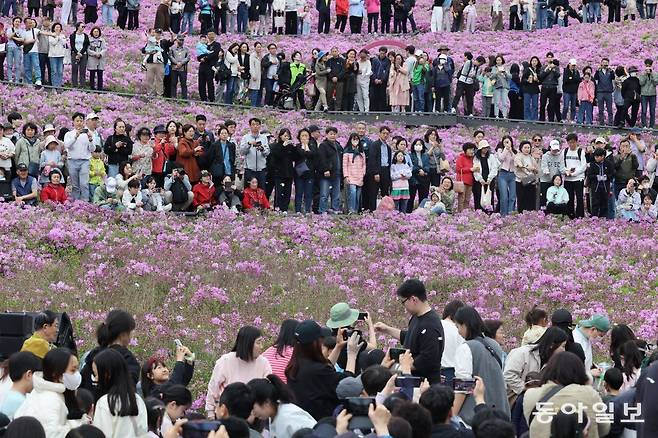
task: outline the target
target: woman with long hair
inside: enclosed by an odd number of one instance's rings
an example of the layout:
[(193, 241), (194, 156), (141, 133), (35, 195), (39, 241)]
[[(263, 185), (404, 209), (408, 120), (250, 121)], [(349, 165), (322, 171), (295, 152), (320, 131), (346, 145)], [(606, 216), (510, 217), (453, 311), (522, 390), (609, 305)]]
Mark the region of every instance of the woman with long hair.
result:
[(295, 330), (300, 321), (293, 319), (287, 319), (282, 322), (277, 338), (272, 346), (270, 346), (262, 355), (267, 359), (272, 369), (272, 373), (281, 379), (284, 383), (288, 383), (285, 374), (285, 370), (291, 358), (295, 341)]
[(128, 347), (132, 338), (132, 334), (136, 327), (136, 323), (132, 315), (125, 311), (119, 309), (115, 309), (109, 312), (104, 322), (98, 326), (96, 334), (98, 346), (89, 353), (82, 368), (82, 382), (81, 387), (89, 390), (93, 393), (97, 390), (92, 380), (92, 364), (95, 356), (105, 349), (112, 349), (121, 354), (126, 362), (129, 374), (134, 385), (139, 380), (140, 370), (140, 366), (138, 361)]
[[(322, 351), (324, 336), (322, 329), (315, 321), (307, 320), (300, 323), (295, 330), (296, 340), (291, 358), (285, 372), (289, 387), (295, 396), (300, 407), (309, 413), (317, 420), (331, 415), (338, 403), (336, 388), (340, 380), (346, 376), (353, 375), (356, 369), (356, 359), (361, 347), (356, 331), (347, 342), (343, 337), (343, 329), (339, 330), (336, 339), (336, 345), (329, 359), (325, 357)], [(336, 362), (341, 351), (347, 344), (347, 356), (346, 373), (338, 373), (332, 364)]]
[(144, 363), (141, 369), (141, 390), (144, 397), (156, 396), (163, 385), (179, 384), (187, 386), (191, 380), (194, 370), (194, 359), (190, 358), (191, 352), (187, 347), (181, 345), (177, 346), (175, 356), (176, 360), (172, 373), (169, 369), (163, 359), (157, 356), (153, 356)]
[(116, 437), (137, 438), (147, 433), (148, 427), (146, 407), (140, 397), (136, 394), (134, 382), (130, 377), (124, 358), (117, 350), (107, 349), (95, 356), (92, 365), (93, 374), (97, 384), (97, 400), (93, 420), (93, 424), (104, 432), (106, 437)]
[(358, 134), (352, 133), (349, 137), (348, 141), (345, 147), (342, 159), (343, 173), (345, 181), (345, 186), (347, 194), (348, 213), (358, 213), (360, 208), (362, 191), (366, 169), (366, 156)]
[(536, 199), (537, 187), (539, 176), (539, 164), (531, 154), (532, 149), (529, 141), (525, 140), (520, 143), (520, 149), (514, 160), (516, 180), (517, 206), (517, 212), (522, 213), (525, 211), (535, 211)]
[(627, 324), (615, 324), (611, 329), (610, 336), (611, 340), (609, 352), (610, 352), (610, 358), (612, 359), (614, 367), (622, 370), (623, 368), (621, 361), (621, 356), (620, 351), (623, 344), (630, 340), (635, 340), (636, 337), (632, 329)]
[(500, 213), (503, 216), (509, 215), (514, 211), (516, 202), (516, 190), (515, 159), (517, 151), (514, 146), (512, 136), (504, 135), (501, 141), (502, 148), (497, 148), (497, 157), (500, 163), (498, 178), (498, 186)]
[(474, 155), (473, 162), (473, 167), (478, 169), (473, 175), (474, 181), (473, 186), (474, 208), (483, 210), (481, 202), (484, 191), (488, 191), (489, 202), (490, 206), (488, 209), (489, 211), (494, 204), (493, 194), (496, 189), (496, 181), (499, 169), (499, 162), (495, 153), (492, 153), (489, 144), (486, 140), (481, 140), (477, 146), (477, 150)]
[(619, 350), (620, 356), (620, 361), (622, 365), (623, 376), (624, 382), (620, 390), (621, 391), (634, 387), (639, 377), (642, 363), (645, 355), (644, 352), (646, 349), (646, 342), (639, 340), (629, 340), (622, 344)]
[(205, 406), (207, 415), (212, 418), (214, 417), (216, 402), (227, 385), (236, 382), (246, 383), (253, 379), (265, 377), (273, 372), (266, 358), (261, 355), (262, 347), (262, 332), (258, 328), (251, 326), (243, 326), (238, 332), (232, 351), (223, 355), (216, 361), (208, 386)]
[(33, 390), (28, 395), (26, 399), (16, 412), (14, 418), (27, 417), (34, 417), (41, 423), (46, 433), (46, 437), (63, 437), (72, 428), (67, 419), (78, 419), (82, 417), (82, 413), (78, 407), (75, 392), (79, 387), (81, 379), (78, 359), (71, 351), (65, 348), (56, 348), (48, 352), (43, 359), (42, 371), (33, 373)]
[(541, 71), (541, 64), (539, 58), (534, 55), (530, 60), (529, 64), (525, 65), (525, 63), (521, 83), (521, 88), (523, 95), (523, 119), (532, 121), (538, 120), (539, 92), (539, 88), (540, 84), (539, 75)]
[(268, 158), (268, 173), (271, 171), (274, 183), (274, 208), (280, 211), (286, 212), (290, 203), (294, 172), (294, 161), (296, 153), (290, 130), (286, 128), (281, 128), (277, 136), (277, 140), (270, 148), (270, 154)]
[(310, 133), (307, 128), (302, 128), (298, 133), (297, 138), (299, 142), (295, 147), (296, 154), (295, 157), (294, 179), (295, 187), (295, 213), (312, 214), (313, 190), (315, 179), (315, 167), (318, 154), (318, 147), (317, 143), (311, 141)]

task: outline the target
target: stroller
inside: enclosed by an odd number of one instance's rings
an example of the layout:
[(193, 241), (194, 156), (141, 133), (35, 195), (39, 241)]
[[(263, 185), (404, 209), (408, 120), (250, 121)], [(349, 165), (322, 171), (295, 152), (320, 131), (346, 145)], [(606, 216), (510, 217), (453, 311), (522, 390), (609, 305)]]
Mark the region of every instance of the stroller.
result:
[(314, 72), (303, 76), (299, 76), (296, 80), (293, 86), (286, 84), (277, 84), (279, 89), (274, 92), (273, 107), (285, 110), (295, 110), (294, 98), (295, 94), (306, 85), (306, 83), (314, 76)]

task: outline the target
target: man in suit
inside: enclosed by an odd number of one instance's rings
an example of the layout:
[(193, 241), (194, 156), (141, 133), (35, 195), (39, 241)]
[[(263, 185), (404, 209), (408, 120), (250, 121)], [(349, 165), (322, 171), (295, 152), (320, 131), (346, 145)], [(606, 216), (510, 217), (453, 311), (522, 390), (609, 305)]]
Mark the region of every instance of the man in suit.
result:
[(319, 34), (323, 33), (328, 34), (329, 32), (331, 17), (331, 0), (316, 0), (316, 8), (318, 12), (319, 16), (318, 20), (318, 32)]
[(379, 139), (371, 144), (368, 150), (366, 168), (365, 182), (367, 194), (368, 204), (365, 208), (371, 211), (375, 211), (377, 206), (377, 197), (379, 192), (383, 196), (389, 195), (391, 187), (390, 168), (392, 160), (392, 152), (391, 148), (388, 144), (388, 139), (391, 131), (386, 125), (379, 128)]

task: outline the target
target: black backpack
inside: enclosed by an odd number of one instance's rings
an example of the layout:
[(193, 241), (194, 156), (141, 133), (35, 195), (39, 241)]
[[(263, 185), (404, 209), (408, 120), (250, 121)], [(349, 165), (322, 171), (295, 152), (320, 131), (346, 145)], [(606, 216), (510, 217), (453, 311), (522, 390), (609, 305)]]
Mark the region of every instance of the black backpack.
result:
[(170, 187), (170, 191), (172, 192), (172, 203), (177, 204), (181, 204), (187, 202), (188, 198), (188, 193), (187, 189), (184, 184), (182, 179), (175, 179)]
[(231, 71), (229, 67), (222, 61), (220, 61), (216, 66), (217, 70), (215, 74), (215, 81), (218, 82), (223, 82), (228, 80), (231, 76)]

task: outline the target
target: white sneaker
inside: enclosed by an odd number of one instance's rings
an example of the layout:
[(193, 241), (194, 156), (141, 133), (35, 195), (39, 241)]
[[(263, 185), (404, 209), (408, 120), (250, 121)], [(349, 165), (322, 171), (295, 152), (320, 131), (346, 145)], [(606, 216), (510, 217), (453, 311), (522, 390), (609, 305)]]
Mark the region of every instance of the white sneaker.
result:
[(36, 86), (41, 86), (42, 84), (41, 80), (37, 80), (35, 83)]
[(232, 206), (230, 209), (230, 211), (235, 213), (239, 213), (236, 206)]

